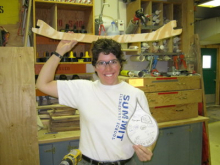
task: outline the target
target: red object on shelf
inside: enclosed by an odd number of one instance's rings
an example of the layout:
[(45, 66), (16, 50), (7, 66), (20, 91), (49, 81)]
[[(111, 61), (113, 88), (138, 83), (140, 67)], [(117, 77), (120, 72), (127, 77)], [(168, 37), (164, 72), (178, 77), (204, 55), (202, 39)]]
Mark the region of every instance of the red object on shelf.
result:
[[(59, 64), (55, 74), (73, 74), (86, 73), (86, 64)], [(44, 64), (35, 64), (35, 73), (36, 75), (39, 74), (40, 71)]]
[(162, 92), (158, 93), (158, 95), (173, 94), (178, 94), (178, 92)]
[(51, 39), (47, 37), (36, 35), (36, 44), (53, 44), (57, 45), (58, 44), (60, 40)]

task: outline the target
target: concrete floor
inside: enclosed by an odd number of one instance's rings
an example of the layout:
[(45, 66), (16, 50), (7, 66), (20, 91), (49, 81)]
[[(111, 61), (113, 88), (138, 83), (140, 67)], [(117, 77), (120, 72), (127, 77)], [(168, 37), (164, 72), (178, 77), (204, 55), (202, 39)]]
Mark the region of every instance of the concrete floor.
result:
[(209, 141), (210, 145), (211, 161), (211, 165), (220, 165), (220, 106), (207, 106), (207, 115), (209, 118), (209, 122), (208, 126), (209, 132)]

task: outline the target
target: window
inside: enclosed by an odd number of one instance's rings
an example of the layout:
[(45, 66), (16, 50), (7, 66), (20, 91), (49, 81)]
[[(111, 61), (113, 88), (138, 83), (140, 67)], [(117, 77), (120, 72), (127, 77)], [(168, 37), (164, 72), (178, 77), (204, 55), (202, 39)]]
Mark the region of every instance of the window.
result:
[(211, 67), (211, 55), (203, 55), (203, 57), (202, 62), (203, 60), (202, 67), (204, 69), (210, 69)]

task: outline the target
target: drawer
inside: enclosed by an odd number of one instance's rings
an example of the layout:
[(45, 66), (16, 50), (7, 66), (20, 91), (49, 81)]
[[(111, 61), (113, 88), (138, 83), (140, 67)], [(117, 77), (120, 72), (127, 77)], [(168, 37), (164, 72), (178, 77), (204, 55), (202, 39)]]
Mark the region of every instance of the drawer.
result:
[(198, 116), (198, 103), (193, 103), (191, 104), (177, 105), (163, 106), (155, 107), (151, 107), (150, 110), (152, 115), (156, 120), (157, 122), (161, 122), (172, 121), (184, 119), (193, 118)]
[(196, 89), (201, 89), (201, 77), (199, 76), (185, 76), (181, 77), (160, 77), (144, 78), (144, 87), (140, 87), (140, 89), (146, 92), (150, 92), (167, 91), (183, 90)]
[(196, 89), (194, 90), (177, 91), (165, 92), (147, 93), (145, 93), (146, 96), (148, 100), (149, 106), (150, 107), (165, 106), (169, 105), (186, 104), (202, 102), (202, 90), (200, 89)]

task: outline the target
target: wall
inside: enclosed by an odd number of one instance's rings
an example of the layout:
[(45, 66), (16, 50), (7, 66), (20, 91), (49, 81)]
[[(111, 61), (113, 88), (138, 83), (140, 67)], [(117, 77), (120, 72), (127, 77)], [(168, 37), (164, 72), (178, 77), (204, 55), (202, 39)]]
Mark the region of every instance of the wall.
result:
[(21, 7), (21, 0), (12, 0), (8, 1), (2, 0), (0, 6), (0, 26), (4, 27), (6, 30), (10, 32), (10, 35), (8, 43), (6, 46), (7, 47), (19, 47), (23, 46), (23, 41), (22, 43), (23, 36), (21, 36), (17, 35), (17, 34), (19, 27), (19, 23)]

